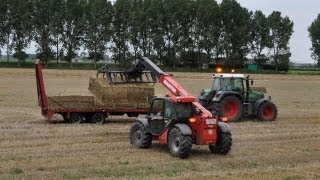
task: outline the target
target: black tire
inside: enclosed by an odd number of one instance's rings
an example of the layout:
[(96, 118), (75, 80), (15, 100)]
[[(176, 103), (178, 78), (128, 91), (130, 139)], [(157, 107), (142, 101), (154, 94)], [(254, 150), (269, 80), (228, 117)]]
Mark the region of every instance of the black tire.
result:
[(190, 136), (184, 135), (181, 132), (178, 128), (174, 128), (170, 131), (169, 136), (169, 146), (172, 156), (182, 158), (186, 158), (188, 157), (192, 147), (192, 140)]
[(136, 147), (142, 149), (146, 149), (150, 147), (152, 143), (152, 137), (151, 133), (148, 133), (145, 126), (140, 122), (136, 121), (137, 122), (134, 122), (130, 130), (130, 143)]
[(62, 118), (63, 116), (63, 121), (66, 122), (70, 121), (69, 120), (69, 117), (68, 119), (67, 114), (61, 114)]
[(275, 104), (269, 101), (264, 101), (266, 102), (263, 102), (260, 106), (258, 110), (258, 114), (257, 114), (259, 119), (262, 121), (274, 121), (276, 119), (278, 111), (277, 112), (277, 108)]
[(72, 113), (70, 117), (70, 122), (73, 124), (79, 124), (83, 122), (85, 118), (79, 113)]
[(209, 147), (210, 151), (215, 154), (224, 155), (228, 154), (231, 149), (232, 144), (232, 140), (231, 133), (229, 132), (222, 132), (219, 127), (218, 130), (218, 138), (216, 143), (214, 144), (210, 144)]
[(208, 104), (211, 104), (206, 101), (202, 99), (199, 99), (198, 102), (205, 108), (210, 111), (212, 110), (212, 107)]
[[(212, 113), (221, 117), (226, 117), (228, 118), (228, 122), (235, 122), (240, 121), (243, 115), (243, 106), (241, 101), (238, 97), (230, 95), (223, 98), (218, 102), (213, 102), (212, 105)], [(231, 102), (231, 106), (230, 104)], [(233, 112), (230, 112), (231, 111)]]
[(92, 116), (91, 120), (92, 122), (98, 124), (102, 124), (106, 122), (106, 118), (104, 114), (102, 113), (96, 113)]
[(139, 113), (127, 113), (127, 116), (130, 117), (138, 117), (139, 115)]

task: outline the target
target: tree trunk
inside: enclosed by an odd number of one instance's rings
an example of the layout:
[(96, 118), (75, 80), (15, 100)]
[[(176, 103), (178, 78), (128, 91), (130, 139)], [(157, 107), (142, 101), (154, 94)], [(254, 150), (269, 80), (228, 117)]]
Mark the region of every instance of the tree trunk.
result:
[(58, 65), (59, 55), (59, 39), (57, 35), (57, 39), (55, 40), (57, 40), (56, 47), (56, 62)]
[(7, 51), (7, 55), (6, 53), (7, 57), (6, 56), (7, 59), (7, 65), (9, 62), (9, 53), (10, 39), (10, 34), (7, 34), (7, 46), (6, 44)]

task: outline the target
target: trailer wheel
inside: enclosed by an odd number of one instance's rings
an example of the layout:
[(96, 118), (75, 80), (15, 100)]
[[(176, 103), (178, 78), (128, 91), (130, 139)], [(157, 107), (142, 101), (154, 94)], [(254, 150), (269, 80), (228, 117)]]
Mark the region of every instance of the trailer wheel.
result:
[(85, 118), (79, 113), (72, 113), (70, 117), (70, 119), (71, 123), (75, 124), (79, 124), (83, 122)]
[(102, 113), (95, 113), (92, 118), (93, 119), (91, 119), (93, 123), (100, 124), (101, 124), (105, 123), (106, 119), (105, 115)]
[(174, 128), (170, 131), (169, 136), (169, 146), (172, 156), (182, 158), (186, 158), (188, 157), (192, 147), (192, 139), (189, 137), (191, 136), (183, 135), (181, 132), (178, 128)]

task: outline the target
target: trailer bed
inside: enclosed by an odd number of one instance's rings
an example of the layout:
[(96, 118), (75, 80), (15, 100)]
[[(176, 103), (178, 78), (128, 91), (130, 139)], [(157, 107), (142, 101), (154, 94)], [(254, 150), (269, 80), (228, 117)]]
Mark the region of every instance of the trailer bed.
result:
[[(56, 114), (62, 115), (65, 120), (71, 120), (75, 115), (81, 117), (81, 122), (86, 121), (84, 120), (90, 121), (94, 117), (98, 115), (102, 115), (106, 118), (110, 115), (122, 115), (126, 114), (130, 117), (135, 117), (141, 114), (148, 114), (148, 106), (144, 103), (118, 102), (117, 103), (111, 102), (106, 104), (102, 104), (97, 101), (94, 96), (82, 96), (78, 95), (64, 96), (46, 96), (45, 90), (42, 69), (40, 60), (36, 60), (35, 66), (36, 70), (36, 77), (37, 89), (38, 101), (40, 108), (41, 106), (42, 115), (49, 120)], [(80, 121), (75, 122), (80, 124)]]

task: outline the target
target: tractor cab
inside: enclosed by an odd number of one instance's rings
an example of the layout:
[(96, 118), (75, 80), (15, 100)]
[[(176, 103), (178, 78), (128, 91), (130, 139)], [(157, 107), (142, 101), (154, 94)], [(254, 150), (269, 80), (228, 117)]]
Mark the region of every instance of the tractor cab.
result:
[(246, 77), (242, 74), (214, 74), (213, 77), (213, 83), (211, 88), (209, 89), (204, 89), (201, 93), (200, 97), (198, 98), (201, 100), (210, 101), (215, 97), (216, 93), (220, 92), (221, 93), (229, 93), (233, 92), (237, 94), (242, 98), (244, 102), (254, 102), (262, 98), (264, 98), (264, 94), (261, 92), (256, 91), (252, 90), (250, 86), (253, 84), (253, 80), (249, 78), (249, 76)]
[(160, 97), (153, 99), (152, 103), (151, 104), (149, 112), (147, 116), (149, 126), (152, 134), (157, 135), (162, 134), (168, 127), (172, 126), (177, 123), (187, 123), (189, 118), (193, 116), (194, 112), (194, 107), (193, 109), (192, 103), (181, 103), (171, 102), (169, 97), (159, 98)]
[(212, 86), (212, 90), (219, 91), (234, 91), (238, 92), (243, 93), (245, 89), (244, 86), (244, 76), (240, 74), (234, 74), (228, 75), (230, 74), (226, 74), (222, 75), (214, 75), (213, 85)]

